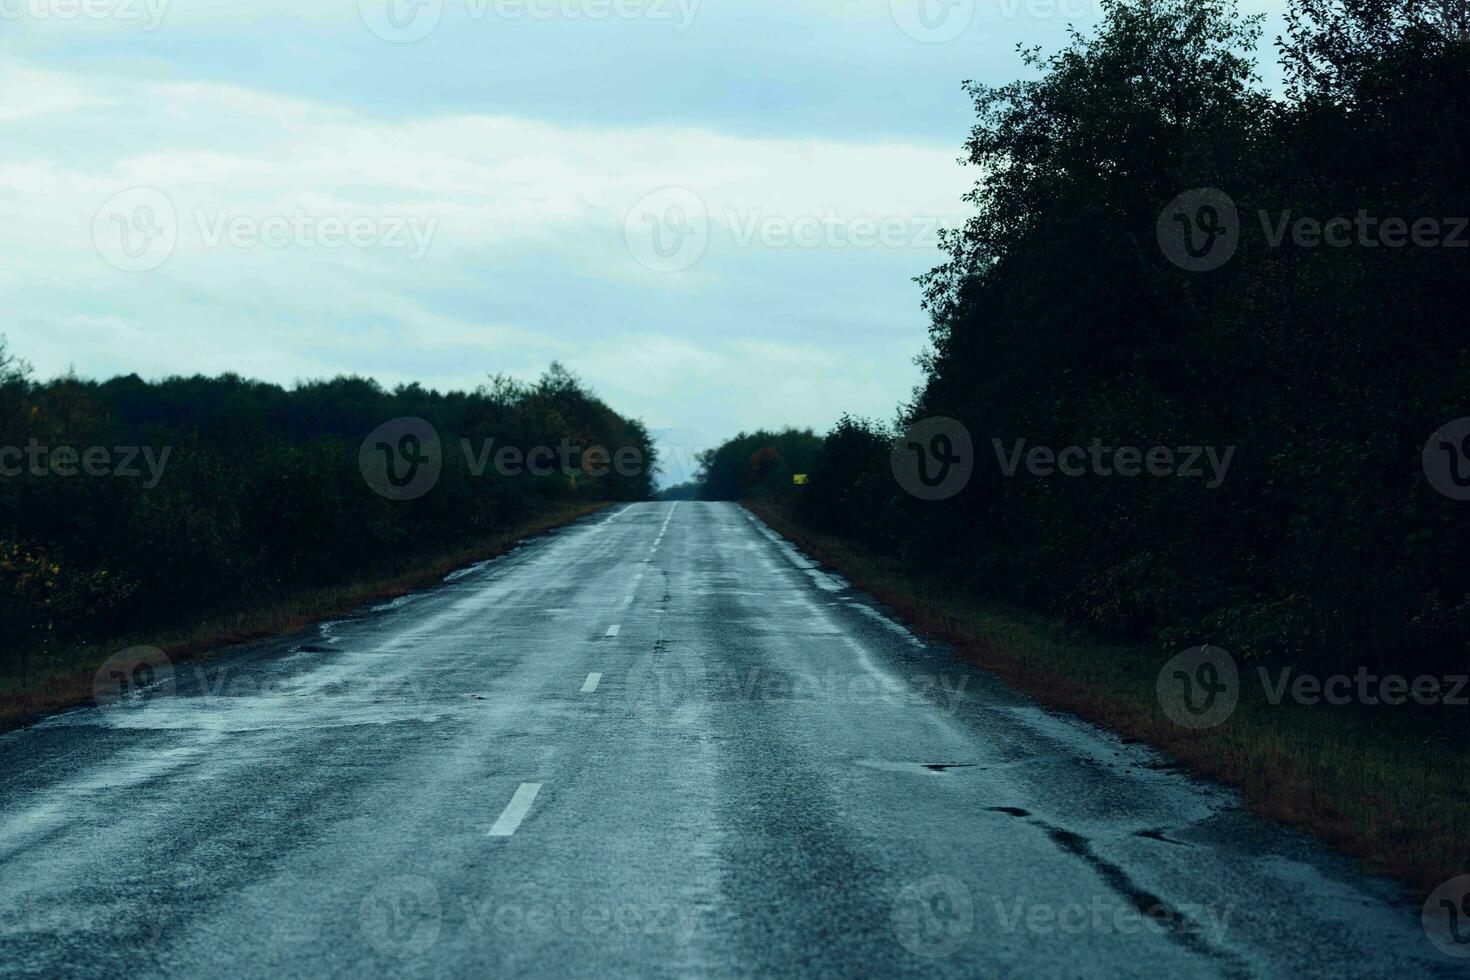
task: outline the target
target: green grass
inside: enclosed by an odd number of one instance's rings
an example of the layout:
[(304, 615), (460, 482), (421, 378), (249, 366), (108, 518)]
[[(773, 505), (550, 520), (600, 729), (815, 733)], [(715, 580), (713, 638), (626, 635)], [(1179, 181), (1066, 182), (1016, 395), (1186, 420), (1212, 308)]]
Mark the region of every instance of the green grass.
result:
[(19, 727), (45, 715), (91, 701), (96, 671), (109, 655), (132, 646), (145, 645), (161, 648), (174, 663), (213, 656), (232, 645), (264, 637), (293, 634), (321, 620), (343, 615), (366, 604), (380, 602), (438, 583), (452, 570), (508, 552), (522, 539), (572, 522), (606, 507), (607, 503), (563, 505), (549, 508), (536, 517), (494, 535), (416, 559), (409, 570), (387, 576), (358, 579), (330, 587), (303, 591), (283, 600), (225, 611), (199, 621), (89, 645), (64, 648), (33, 660), (24, 684), (19, 676), (0, 674), (0, 732)]
[(1176, 725), (1160, 708), (1155, 683), (1168, 654), (1081, 635), (1042, 615), (976, 595), (847, 541), (811, 531), (779, 505), (755, 500), (745, 505), (805, 551), (889, 605), (922, 632), (951, 643), (968, 660), (995, 673), (1043, 703), (1064, 709), (1153, 745), (1199, 773), (1239, 788), (1247, 805), (1259, 813), (1313, 833), (1361, 860), (1368, 869), (1394, 876), (1423, 894), (1470, 867), (1470, 753), (1465, 746), (1466, 707), (1362, 706), (1301, 705), (1287, 697), (1273, 705), (1268, 701), (1254, 664), (1241, 662), (1240, 706), (1216, 728), (1193, 730)]

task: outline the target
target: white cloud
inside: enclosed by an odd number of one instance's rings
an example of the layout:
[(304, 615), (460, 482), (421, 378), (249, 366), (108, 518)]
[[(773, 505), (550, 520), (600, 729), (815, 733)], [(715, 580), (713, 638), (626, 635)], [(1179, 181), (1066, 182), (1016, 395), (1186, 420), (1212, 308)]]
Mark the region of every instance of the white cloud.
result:
[[(533, 373), (557, 357), (579, 370), (616, 406), (709, 443), (741, 426), (826, 423), (841, 410), (886, 411), (911, 383), (903, 361), (891, 365), (897, 384), (871, 381), (850, 323), (822, 320), (852, 303), (853, 277), (830, 261), (841, 249), (738, 244), (727, 223), (754, 220), (884, 219), (951, 214), (968, 182), (949, 149), (896, 144), (742, 137), (689, 127), (594, 128), (499, 116), (464, 114), (397, 122), (225, 85), (91, 79), (28, 68), (9, 72), (46, 110), (0, 118), (0, 182), (0, 298), (12, 312), (6, 326), (13, 348), (48, 373), (74, 365), (89, 375), (240, 371), (283, 382), (342, 371), (456, 387), (474, 386), (491, 370)], [(639, 264), (624, 243), (624, 217), (637, 200), (666, 185), (689, 188), (702, 200), (714, 229), (708, 251), (684, 271), (660, 274)], [(145, 216), (156, 225), (171, 207), (178, 240), (157, 269), (129, 273), (110, 266), (94, 244), (94, 218), (105, 201), (134, 186), (158, 189), (168, 200)], [(368, 219), (379, 233), (395, 220), (415, 221), (427, 250), (415, 261), (410, 248), (329, 246), (301, 221)], [(769, 322), (739, 322), (752, 280), (774, 297), (805, 293), (813, 307), (791, 313), (803, 336)], [(918, 347), (916, 297), (905, 280), (930, 258), (895, 254), (885, 289), (904, 299), (890, 311), (896, 328)], [(284, 248), (229, 240), (234, 222), (259, 230), (273, 219)], [(57, 149), (46, 125), (95, 134), (77, 154)], [(102, 215), (101, 227), (132, 221), (126, 210)]]

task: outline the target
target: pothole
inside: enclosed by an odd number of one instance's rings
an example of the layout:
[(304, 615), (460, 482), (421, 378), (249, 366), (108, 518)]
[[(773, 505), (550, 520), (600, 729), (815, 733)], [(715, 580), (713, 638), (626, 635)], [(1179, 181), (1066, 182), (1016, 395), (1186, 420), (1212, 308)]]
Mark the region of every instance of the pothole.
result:
[(895, 761), (876, 759), (860, 759), (856, 761), (858, 765), (882, 771), (920, 773), (945, 773), (952, 769), (977, 767), (975, 763), (926, 763)]

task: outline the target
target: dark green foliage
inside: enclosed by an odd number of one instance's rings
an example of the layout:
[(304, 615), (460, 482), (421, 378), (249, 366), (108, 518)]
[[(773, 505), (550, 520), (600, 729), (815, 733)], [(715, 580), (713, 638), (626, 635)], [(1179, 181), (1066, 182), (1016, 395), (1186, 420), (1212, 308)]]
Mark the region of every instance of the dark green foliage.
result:
[(779, 432), (757, 431), (753, 433), (741, 433), (714, 450), (705, 451), (699, 455), (701, 495), (705, 500), (728, 500), (777, 496), (791, 493), (794, 475), (808, 473), (815, 460), (821, 441), (811, 430), (786, 429)]
[(889, 458), (894, 434), (873, 422), (844, 415), (823, 440), (821, 452), (799, 501), (804, 514), (818, 529), (828, 533), (850, 536), (891, 548), (900, 542), (886, 516), (892, 514), (902, 492), (889, 473)]
[[(617, 415), (558, 365), (532, 386), (498, 377), (473, 393), (427, 391), (413, 384), (388, 392), (369, 379), (341, 378), (286, 389), (233, 376), (174, 378), (152, 383), (130, 376), (99, 383), (68, 378), (38, 384), (0, 348), (0, 447), (88, 447), (136, 447), (169, 453), (156, 487), (142, 458), (138, 477), (36, 474), (24, 463), (19, 474), (0, 477), (0, 667), (14, 665), (24, 652), (140, 631), (172, 628), (209, 614), (287, 595), (293, 590), (400, 572), (421, 556), (509, 529), (552, 502), (644, 499), (651, 494), (655, 455), (643, 424)], [(443, 472), (434, 487), (418, 499), (394, 501), (373, 492), (359, 467), (358, 448), (373, 428), (398, 417), (419, 417), (433, 424), (442, 442)], [(495, 447), (568, 449), (569, 467), (543, 476), (499, 471), (483, 446), (491, 438)], [(580, 447), (631, 448), (638, 454), (598, 478), (580, 474)], [(470, 460), (490, 462), (476, 476)]]
[[(1470, 505), (1436, 493), (1421, 471), (1420, 450), (1439, 425), (1470, 414), (1470, 352), (1465, 341), (1470, 248), (1270, 244), (1261, 220), (1355, 216), (1450, 219), (1470, 215), (1470, 37), (1453, 17), (1464, 5), (1377, 0), (1297, 0), (1281, 51), (1289, 86), (1279, 97), (1261, 90), (1248, 57), (1259, 27), (1226, 0), (1117, 0), (1096, 32), (1050, 57), (1028, 53), (1036, 78), (998, 88), (970, 85), (979, 118), (966, 149), (982, 176), (970, 197), (977, 213), (948, 241), (949, 261), (922, 280), (933, 325), (926, 381), (905, 419), (951, 416), (974, 435), (977, 472), (960, 496), (930, 504), (905, 495), (891, 478), (881, 430), (845, 419), (828, 437), (802, 507), (823, 526), (944, 570), (978, 589), (1043, 604), (1103, 634), (1153, 638), (1168, 649), (1209, 641), (1243, 653), (1335, 665), (1463, 667), (1470, 631)], [(1037, 446), (1237, 446), (1226, 480), (1213, 490), (1200, 478), (1001, 475), (991, 439)], [(1166, 259), (1154, 229), (1165, 204), (1192, 188), (1217, 188), (1235, 199), (1243, 232), (1235, 257), (1214, 271), (1188, 272)]]

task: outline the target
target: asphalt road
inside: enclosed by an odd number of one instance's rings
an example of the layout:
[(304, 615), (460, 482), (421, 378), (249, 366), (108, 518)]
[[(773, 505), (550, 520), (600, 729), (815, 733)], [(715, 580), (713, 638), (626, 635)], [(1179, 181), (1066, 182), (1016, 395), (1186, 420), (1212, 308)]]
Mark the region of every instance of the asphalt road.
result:
[(852, 976), (1460, 976), (1466, 969), (1433, 949), (1403, 894), (1308, 840), (1242, 813), (1233, 795), (1167, 768), (1148, 750), (1035, 704), (918, 640), (732, 504), (628, 505), (552, 534), (424, 592), (312, 632), (159, 674), (156, 687), (0, 737), (0, 974), (7, 976)]

